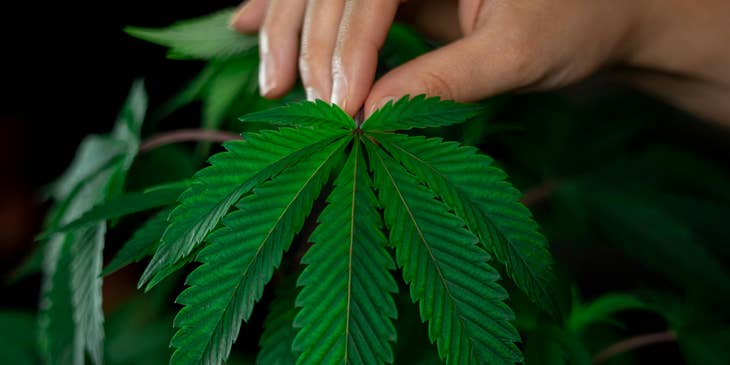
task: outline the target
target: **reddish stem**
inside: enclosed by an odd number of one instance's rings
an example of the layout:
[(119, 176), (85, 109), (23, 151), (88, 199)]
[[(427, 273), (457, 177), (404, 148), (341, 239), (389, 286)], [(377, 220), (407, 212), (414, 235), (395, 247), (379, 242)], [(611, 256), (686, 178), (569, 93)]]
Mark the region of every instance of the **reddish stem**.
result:
[(536, 205), (542, 202), (548, 198), (556, 189), (558, 184), (553, 180), (546, 180), (538, 185), (532, 187), (524, 192), (522, 197), (520, 200), (523, 204), (529, 207)]
[(153, 136), (145, 140), (140, 144), (139, 151), (141, 153), (148, 152), (153, 149), (169, 144), (181, 142), (195, 141), (218, 142), (224, 142), (242, 138), (238, 135), (233, 133), (223, 131), (199, 129), (182, 129), (168, 132), (164, 132)]
[(664, 332), (659, 332), (640, 335), (623, 340), (611, 345), (598, 353), (593, 359), (593, 364), (599, 364), (616, 355), (643, 347), (655, 344), (672, 342), (676, 341), (676, 335), (670, 331), (662, 331)]

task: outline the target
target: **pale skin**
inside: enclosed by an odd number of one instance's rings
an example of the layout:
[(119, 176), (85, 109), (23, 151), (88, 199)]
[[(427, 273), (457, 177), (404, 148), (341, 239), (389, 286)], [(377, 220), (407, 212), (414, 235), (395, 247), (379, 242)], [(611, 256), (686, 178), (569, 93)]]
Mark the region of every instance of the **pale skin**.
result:
[[(554, 89), (574, 83), (600, 70), (606, 69), (665, 100), (702, 118), (730, 127), (730, 0), (411, 0), (407, 2), (399, 0), (249, 0), (231, 18), (231, 27), (243, 33), (259, 32), (261, 57), (259, 81), (261, 94), (269, 99), (286, 95), (300, 75), (309, 100), (321, 99), (337, 104), (352, 116), (362, 108), (367, 116), (388, 101), (402, 96), (423, 94), (467, 102), (475, 101), (504, 92)], [(375, 80), (378, 52), (400, 7), (399, 16), (431, 37), (444, 41), (446, 45), (404, 64)]]

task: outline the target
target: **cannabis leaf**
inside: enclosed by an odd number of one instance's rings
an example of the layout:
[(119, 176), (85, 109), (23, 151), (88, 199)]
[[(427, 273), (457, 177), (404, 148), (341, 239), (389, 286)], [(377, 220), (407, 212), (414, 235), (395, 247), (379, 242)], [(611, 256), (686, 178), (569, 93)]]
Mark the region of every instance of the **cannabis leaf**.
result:
[(489, 364), (496, 363), (513, 363), (521, 361), (521, 355), (513, 343), (519, 339), (517, 332), (509, 322), (515, 317), (503, 301), (508, 297), (506, 291), (495, 282), (499, 279), (499, 273), (487, 264), (488, 255), (476, 246), (477, 238), (463, 227), (465, 222), (448, 212), (448, 208), (393, 159), (387, 156), (372, 143), (367, 143), (375, 176), (375, 185), (379, 192), (380, 201), (385, 207), (385, 220), (390, 233), (391, 245), (395, 246), (397, 263), (403, 268), (403, 277), (410, 286), (412, 300), (419, 302), (422, 319), (429, 321), (429, 331), (432, 339), (437, 342), (440, 355), (448, 364), (471, 363)]
[(442, 101), (437, 97), (428, 98), (423, 94), (410, 99), (407, 95), (396, 102), (390, 101), (381, 108), (375, 111), (362, 125), (363, 130), (377, 131), (404, 130), (415, 128), (422, 128), (444, 126), (460, 123), (475, 116), (481, 111), (481, 107), (477, 105), (461, 104), (451, 101)]
[[(391, 128), (405, 129), (457, 123), (474, 115), (480, 108), (420, 96), (400, 100), (364, 123), (378, 130), (361, 129), (340, 108), (323, 102), (294, 104), (244, 116), (242, 120), (284, 127), (244, 135), (244, 139), (225, 144), (226, 151), (210, 157), (210, 166), (196, 173), (167, 219), (167, 227), (161, 232), (162, 217), (156, 216), (124, 248), (115, 262), (130, 262), (143, 257), (161, 234), (160, 242), (140, 281), (149, 288), (193, 259), (199, 263), (186, 280), (187, 287), (176, 299), (183, 306), (173, 324), (178, 329), (170, 344), (175, 348), (170, 364), (219, 364), (226, 360), (243, 322), (248, 320), (251, 312), (322, 191), (330, 191), (301, 263), (306, 265), (297, 282), (302, 288), (290, 312), (277, 300), (271, 310), (286, 317), (280, 321), (269, 317), (262, 347), (271, 353), (261, 354), (258, 362), (277, 361), (288, 363), (295, 356), (297, 364), (383, 364), (394, 362), (391, 346), (397, 337), (392, 321), (398, 316), (392, 295), (398, 290), (391, 272), (398, 263), (408, 287), (441, 357), (449, 364), (513, 364), (522, 360), (511, 309), (506, 305), (507, 291), (499, 285), (499, 272), (490, 265), (489, 250), (507, 266), (507, 272), (528, 293), (541, 300), (549, 296), (550, 255), (527, 209), (518, 203), (519, 193), (506, 182), (504, 173), (493, 166), (491, 160), (472, 149), (441, 141), (383, 132)], [(324, 189), (332, 176), (333, 189)], [(395, 264), (388, 249), (395, 249)]]
[(481, 243), (505, 265), (508, 273), (518, 286), (533, 300), (551, 313), (557, 313), (557, 307), (550, 292), (550, 286), (554, 278), (551, 267), (553, 263), (544, 237), (539, 233), (528, 209), (518, 201), (522, 195), (506, 181), (506, 174), (494, 164), (492, 159), (479, 153), (475, 148), (463, 146), (436, 138), (430, 139), (394, 134), (378, 135), (379, 142), (397, 159), (444, 200), (479, 238)]
[(135, 27), (126, 27), (124, 31), (133, 36), (154, 43), (169, 47), (168, 57), (176, 59), (194, 58), (199, 59), (226, 58), (240, 54), (255, 49), (258, 44), (257, 36), (243, 35), (228, 27), (228, 22), (233, 13), (233, 9), (226, 9), (203, 17), (178, 22), (169, 27), (159, 29)]
[(345, 140), (341, 139), (324, 147), (257, 188), (237, 205), (238, 210), (231, 213), (223, 220), (224, 227), (213, 233), (209, 238), (210, 244), (201, 251), (197, 258), (202, 264), (186, 279), (189, 286), (178, 298), (176, 302), (185, 305), (176, 318), (175, 327), (180, 328), (170, 343), (176, 348), (171, 361), (175, 364), (221, 363), (227, 356), (238, 334), (240, 322), (250, 316), (255, 301), (259, 299), (267, 282), (280, 262), (283, 252), (287, 250), (295, 233), (299, 230), (343, 148)]
[(167, 219), (173, 209), (169, 208), (161, 211), (151, 217), (138, 229), (134, 233), (130, 240), (126, 242), (122, 248), (107, 266), (103, 270), (102, 275), (106, 276), (132, 263), (140, 261), (145, 257), (154, 253), (154, 251), (167, 225)]
[[(87, 353), (94, 364), (102, 364), (104, 336), (101, 287), (102, 283), (101, 274), (106, 223), (102, 221), (90, 221), (50, 236), (46, 243), (43, 267), (43, 279), (39, 320), (40, 324), (40, 340), (42, 355), (48, 364), (84, 364)], [(112, 133), (106, 136), (89, 136), (81, 145), (74, 162), (54, 186), (53, 196), (57, 200), (47, 226), (55, 227), (68, 225), (90, 211), (92, 207), (120, 193), (124, 178), (139, 145), (139, 133), (146, 106), (146, 97), (142, 85), (139, 81), (134, 85)]]
[(324, 128), (317, 130), (307, 130), (283, 129), (277, 132), (268, 131), (244, 134), (244, 141), (235, 141), (224, 144), (228, 152), (217, 154), (210, 159), (211, 166), (198, 172), (190, 188), (180, 196), (181, 203), (171, 213), (170, 224), (163, 235), (159, 246), (140, 280), (140, 287), (149, 281), (147, 288), (151, 288), (171, 273), (169, 269), (188, 257), (235, 203), (258, 184), (276, 175), (288, 165), (293, 164), (332, 142), (333, 130)]
[(303, 258), (302, 263), (309, 265), (300, 276), (299, 283), (303, 288), (297, 299), (297, 306), (303, 307), (294, 322), (294, 326), (301, 328), (294, 342), (293, 349), (301, 354), (296, 364), (333, 364), (350, 363), (373, 364), (392, 363), (393, 357), (389, 342), (396, 338), (391, 319), (396, 317), (396, 310), (391, 294), (398, 289), (389, 271), (395, 267), (386, 248), (387, 240), (382, 231), (381, 219), (376, 209), (377, 201), (370, 188), (370, 180), (362, 153), (359, 139), (355, 139), (352, 152), (335, 183), (335, 187), (328, 199), (329, 204), (319, 217), (320, 224), (310, 237), (314, 244)]

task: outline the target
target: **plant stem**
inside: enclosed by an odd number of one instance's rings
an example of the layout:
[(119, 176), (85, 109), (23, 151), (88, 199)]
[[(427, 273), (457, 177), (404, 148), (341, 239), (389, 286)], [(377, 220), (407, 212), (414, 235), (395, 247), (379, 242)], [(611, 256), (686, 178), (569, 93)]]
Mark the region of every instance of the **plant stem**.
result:
[(524, 192), (522, 197), (520, 200), (523, 204), (529, 207), (537, 205), (547, 199), (556, 189), (558, 185), (556, 181), (548, 179), (539, 184), (528, 189)]
[(169, 144), (181, 142), (196, 141), (219, 142), (223, 142), (231, 140), (240, 139), (241, 137), (236, 134), (228, 132), (215, 130), (197, 129), (183, 129), (160, 133), (142, 141), (139, 148), (139, 153), (144, 153), (159, 147)]
[(676, 341), (676, 335), (671, 331), (664, 331), (640, 335), (623, 340), (609, 346), (597, 354), (593, 359), (593, 364), (600, 364), (602, 363), (611, 357), (633, 350), (653, 344), (672, 342)]

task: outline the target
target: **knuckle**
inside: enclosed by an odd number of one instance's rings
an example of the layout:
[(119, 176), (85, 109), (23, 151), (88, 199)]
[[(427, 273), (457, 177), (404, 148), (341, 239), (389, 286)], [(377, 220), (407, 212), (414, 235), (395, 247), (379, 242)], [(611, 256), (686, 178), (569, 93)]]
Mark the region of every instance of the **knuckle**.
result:
[(445, 77), (436, 72), (427, 71), (422, 74), (421, 83), (422, 91), (429, 96), (439, 96), (444, 99), (454, 99), (456, 96), (452, 86)]

